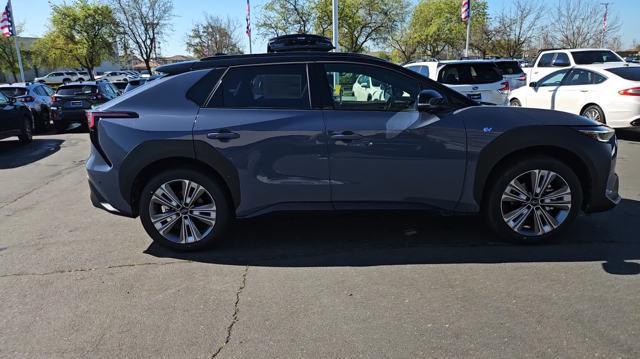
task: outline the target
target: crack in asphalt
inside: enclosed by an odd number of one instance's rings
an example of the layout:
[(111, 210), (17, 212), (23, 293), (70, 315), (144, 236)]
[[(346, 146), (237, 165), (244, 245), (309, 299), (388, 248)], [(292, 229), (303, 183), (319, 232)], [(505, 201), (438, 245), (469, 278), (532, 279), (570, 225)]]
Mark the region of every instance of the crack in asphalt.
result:
[(35, 276), (45, 276), (59, 274), (64, 274), (80, 272), (90, 272), (94, 271), (115, 269), (122, 268), (145, 266), (150, 266), (155, 265), (159, 266), (166, 265), (186, 263), (193, 263), (193, 261), (183, 260), (178, 261), (160, 262), (152, 262), (134, 263), (115, 265), (103, 267), (89, 268), (83, 268), (64, 270), (59, 270), (47, 272), (37, 273), (18, 273), (4, 274), (0, 275), (0, 278), (12, 277)]
[(211, 359), (216, 358), (220, 353), (225, 346), (225, 345), (229, 343), (232, 335), (233, 329), (239, 318), (239, 311), (240, 297), (242, 293), (246, 286), (246, 281), (249, 267), (248, 264), (245, 268), (242, 278), (241, 284), (236, 292), (236, 298), (234, 306), (234, 311), (232, 316), (232, 320), (227, 327), (227, 332), (226, 337), (224, 341), (220, 347), (212, 354)]
[(76, 169), (83, 166), (85, 162), (84, 160), (80, 161), (74, 161), (72, 166), (67, 167), (63, 168), (55, 175), (49, 178), (49, 180), (44, 182), (40, 185), (35, 187), (28, 191), (6, 202), (0, 204), (0, 210), (10, 205), (15, 203), (25, 197), (38, 190), (67, 175), (71, 173)]

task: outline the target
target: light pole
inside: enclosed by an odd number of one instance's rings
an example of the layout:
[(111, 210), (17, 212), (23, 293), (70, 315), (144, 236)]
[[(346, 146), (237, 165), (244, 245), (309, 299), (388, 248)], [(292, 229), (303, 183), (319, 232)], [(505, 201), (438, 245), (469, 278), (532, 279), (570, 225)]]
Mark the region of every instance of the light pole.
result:
[(332, 20), (333, 24), (332, 28), (333, 36), (333, 44), (335, 48), (334, 51), (337, 52), (339, 51), (339, 45), (338, 40), (339, 42), (338, 31), (338, 0), (332, 0)]

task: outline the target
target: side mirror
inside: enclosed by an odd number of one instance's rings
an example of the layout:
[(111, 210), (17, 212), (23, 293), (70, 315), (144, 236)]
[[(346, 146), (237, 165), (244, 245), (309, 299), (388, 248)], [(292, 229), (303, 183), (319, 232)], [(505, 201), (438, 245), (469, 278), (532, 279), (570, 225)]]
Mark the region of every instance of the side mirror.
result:
[(529, 87), (536, 88), (538, 84), (537, 82), (530, 82), (529, 85)]
[(362, 86), (360, 87), (365, 88), (370, 88), (369, 84), (368, 83), (364, 83), (360, 85)]
[(427, 112), (435, 112), (440, 111), (446, 108), (446, 100), (441, 94), (436, 91), (432, 90), (422, 90), (419, 94), (417, 104), (418, 111)]
[(15, 104), (16, 102), (17, 101), (15, 97), (8, 97), (8, 99), (10, 104)]

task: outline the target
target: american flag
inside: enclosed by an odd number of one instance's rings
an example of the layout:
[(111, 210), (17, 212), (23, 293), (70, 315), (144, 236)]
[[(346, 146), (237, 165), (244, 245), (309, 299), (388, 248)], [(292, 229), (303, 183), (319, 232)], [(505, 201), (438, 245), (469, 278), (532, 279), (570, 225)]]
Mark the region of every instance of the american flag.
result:
[(248, 37), (251, 37), (251, 31), (250, 12), (250, 0), (247, 0), (247, 6), (246, 25), (246, 33)]
[(462, 0), (461, 11), (461, 20), (465, 22), (469, 20), (470, 16), (470, 4), (471, 0)]
[(2, 19), (0, 23), (0, 27), (2, 31), (2, 35), (5, 37), (15, 36), (15, 30), (13, 24), (13, 19), (11, 14), (10, 9), (9, 3), (8, 2), (2, 14)]

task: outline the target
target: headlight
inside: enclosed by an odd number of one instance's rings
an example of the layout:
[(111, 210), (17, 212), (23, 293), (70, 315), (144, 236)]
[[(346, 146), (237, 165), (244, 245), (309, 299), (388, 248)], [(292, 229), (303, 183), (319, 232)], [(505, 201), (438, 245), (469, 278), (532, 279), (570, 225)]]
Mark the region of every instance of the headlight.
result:
[(597, 126), (599, 127), (579, 128), (575, 128), (580, 132), (600, 142), (607, 143), (615, 134), (615, 130), (609, 127), (605, 126)]

